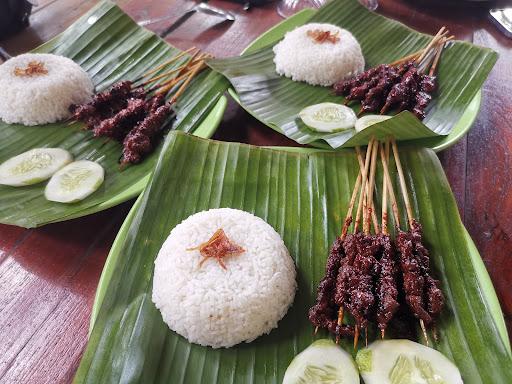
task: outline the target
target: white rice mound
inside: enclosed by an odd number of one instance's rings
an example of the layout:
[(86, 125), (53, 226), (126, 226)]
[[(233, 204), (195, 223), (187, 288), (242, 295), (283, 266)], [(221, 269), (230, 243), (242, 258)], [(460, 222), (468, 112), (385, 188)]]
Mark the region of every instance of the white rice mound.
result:
[[(49, 54), (23, 54), (10, 59), (0, 66), (0, 87), (2, 94), (0, 98), (0, 117), (4, 122), (9, 124), (20, 123), (26, 125), (36, 125), (56, 122), (70, 116), (69, 108), (70, 104), (80, 104), (90, 101), (94, 88), (93, 83), (88, 75), (80, 66), (70, 59), (60, 56)], [(48, 73), (34, 76), (14, 76), (15, 67), (23, 69), (32, 61), (43, 63)]]
[[(364, 70), (365, 62), (359, 43), (351, 33), (346, 30), (330, 24), (316, 23), (309, 23), (295, 29), (285, 35), (284, 39), (274, 46), (276, 73), (290, 78), (295, 81), (304, 81), (312, 85), (330, 86), (337, 82), (356, 76)], [(322, 43), (315, 42), (311, 37), (307, 36), (307, 31), (317, 29), (334, 33), (338, 32), (339, 41), (335, 43), (326, 42)]]
[[(163, 245), (155, 261), (152, 299), (169, 328), (186, 338), (190, 342), (215, 348), (232, 346), (242, 342), (251, 342), (260, 335), (269, 333), (285, 315), (294, 298), (296, 289), (296, 273), (294, 263), (283, 241), (277, 232), (265, 221), (247, 212), (229, 208), (222, 208), (199, 212), (189, 217), (173, 229)], [(187, 250), (208, 241), (220, 227), (231, 241), (244, 248), (244, 253), (223, 258), (227, 269), (223, 269), (215, 258), (209, 258), (199, 267), (202, 257), (198, 250)]]

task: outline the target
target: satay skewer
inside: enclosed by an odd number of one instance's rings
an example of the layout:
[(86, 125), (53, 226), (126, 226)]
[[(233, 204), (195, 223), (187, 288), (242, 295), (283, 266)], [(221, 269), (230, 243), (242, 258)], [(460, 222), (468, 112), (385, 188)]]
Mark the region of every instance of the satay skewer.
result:
[[(345, 218), (340, 238), (343, 241), (347, 235), (348, 229), (352, 221), (353, 214), (353, 210), (358, 193), (363, 181), (364, 177), (363, 175), (367, 172), (368, 164), (366, 167), (366, 172), (363, 163), (361, 152), (359, 147), (356, 147), (356, 153), (359, 165), (359, 173), (352, 194), (351, 198)], [(338, 316), (337, 323), (339, 326), (342, 324), (344, 315), (344, 307), (341, 305), (338, 311)], [(371, 138), (368, 146), (365, 158), (365, 165), (366, 163), (366, 159), (369, 159), (370, 155), (371, 148), (371, 144), (375, 139)], [(336, 338), (336, 343), (340, 342), (339, 341), (339, 334)], [(358, 212), (361, 205), (358, 203)]]
[[(362, 177), (362, 169), (360, 169), (351, 197), (348, 208), (347, 213), (345, 217), (344, 222), (341, 233), (340, 238), (343, 241), (345, 238), (352, 220), (352, 215), (355, 202), (358, 193), (361, 185)], [(344, 307), (340, 306), (338, 312), (338, 316), (337, 323), (339, 327), (342, 324), (344, 315)], [(340, 343), (339, 342), (339, 335), (336, 335), (336, 344)], [(318, 329), (317, 326), (315, 329), (315, 335)]]
[[(383, 142), (379, 147), (381, 161), (383, 169), (382, 204), (382, 223), (381, 221), (382, 228), (382, 234), (389, 237), (388, 226), (388, 206), (388, 194), (390, 195), (390, 199), (394, 215), (395, 215), (395, 222), (399, 224), (398, 211), (395, 196), (392, 183), (389, 174), (388, 164), (389, 160), (389, 155), (390, 145), (389, 140), (386, 140), (385, 146)], [(381, 330), (381, 339), (385, 339), (385, 330), (383, 327)]]
[[(353, 230), (355, 234), (357, 232), (362, 211), (363, 201), (365, 199), (367, 175), (370, 164), (371, 153), (375, 139), (372, 137), (368, 144), (364, 162), (364, 166), (359, 168), (359, 174), (361, 181), (359, 184), (356, 180), (356, 186), (353, 191), (349, 205), (349, 208), (344, 223), (341, 240), (344, 240), (348, 231), (348, 228), (352, 220), (352, 215), (356, 197), (359, 191), (358, 190), (360, 186), (359, 198), (356, 215), (356, 219)], [(337, 321), (338, 325), (341, 325), (344, 317), (344, 307), (340, 306), (338, 313), (338, 317)], [(357, 339), (359, 335), (359, 329), (356, 324), (355, 331), (355, 338)], [(358, 153), (356, 148), (356, 154), (360, 156), (360, 149)], [(336, 342), (339, 342), (339, 338), (337, 334)]]
[[(366, 187), (369, 182), (369, 180), (363, 176), (363, 185), (361, 189), (359, 201), (356, 216), (356, 224), (357, 222), (357, 217), (363, 216), (363, 229), (365, 233), (369, 232), (369, 221), (370, 219), (367, 211), (370, 197), (366, 195), (372, 194), (373, 186)], [(372, 169), (375, 174), (374, 167), (377, 147), (374, 145), (379, 143), (372, 137), (368, 145), (368, 147), (365, 162), (365, 166), (363, 170), (363, 175), (370, 173), (370, 181), (371, 179)], [(353, 345), (356, 350), (360, 333), (359, 325), (356, 322)], [(357, 233), (359, 227), (354, 224), (353, 233)]]
[[(383, 177), (382, 192), (382, 209), (381, 218), (382, 234), (387, 235), (388, 235), (387, 224), (388, 217), (387, 216), (387, 193), (388, 195), (387, 179), (384, 175)], [(385, 338), (385, 328), (381, 329), (381, 339)], [(384, 167), (384, 162), (382, 162), (382, 166)]]
[[(398, 174), (399, 176), (399, 181), (406, 208), (407, 215), (409, 227), (411, 231), (414, 223), (414, 218), (405, 180), (404, 174), (400, 159), (396, 142), (397, 141), (392, 137), (391, 142), (394, 156)], [(425, 324), (423, 319), (419, 319), (420, 326), (427, 346), (429, 345), (428, 335)]]
[[(371, 228), (371, 222), (370, 218), (373, 205), (373, 195), (375, 180), (379, 142), (376, 139), (373, 144), (370, 172), (369, 181), (368, 187), (366, 191), (366, 219), (363, 224), (363, 231), (366, 236), (370, 236)], [(367, 335), (368, 331), (367, 326), (364, 327), (365, 337), (365, 344), (367, 347), (368, 341)], [(376, 226), (375, 230), (376, 234), (378, 232), (378, 228)], [(357, 343), (355, 340), (355, 346)]]
[[(366, 205), (366, 195), (368, 191), (366, 187), (367, 181), (368, 183), (367, 177), (363, 177), (363, 186), (359, 195), (359, 202), (357, 206), (356, 218), (356, 222), (354, 224), (353, 233), (357, 233), (359, 225), (358, 224), (358, 220), (363, 214), (363, 226), (366, 224), (364, 219), (365, 215), (364, 210), (365, 212), (364, 205)], [(373, 145), (374, 140), (372, 136), (368, 144), (368, 148), (366, 151), (366, 156), (363, 173), (367, 175), (372, 155)], [(357, 349), (357, 344), (359, 340), (359, 324), (356, 323), (354, 330), (354, 349)]]

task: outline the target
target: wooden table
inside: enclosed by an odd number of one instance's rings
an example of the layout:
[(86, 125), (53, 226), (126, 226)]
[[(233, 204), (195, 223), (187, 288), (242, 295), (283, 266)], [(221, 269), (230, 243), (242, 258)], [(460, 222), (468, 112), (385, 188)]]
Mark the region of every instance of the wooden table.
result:
[[(110, 247), (133, 201), (103, 212), (79, 219), (29, 230), (0, 224), (0, 383), (54, 383), (71, 381), (85, 347), (91, 309), (98, 280)], [(510, 332), (512, 328), (512, 194), (512, 65), (512, 41), (501, 35), (490, 22), (484, 9), (476, 8), (428, 9), (398, 0), (381, 0), (379, 12), (399, 20), (416, 29), (433, 34), (444, 24), (459, 38), (492, 48), (500, 53), (500, 58), (483, 89), (483, 101), (479, 116), (470, 133), (456, 145), (439, 154), (458, 202), (460, 213), (484, 260), (498, 294)], [(182, 49), (195, 45), (219, 57), (237, 55), (254, 38), (281, 20), (275, 11), (275, 3), (245, 13), (241, 5), (226, 1), (212, 0), (211, 4), (231, 11), (237, 15), (236, 22), (217, 24), (217, 18), (195, 14), (167, 39)], [(18, 35), (0, 43), (10, 54), (19, 54), (35, 47), (63, 30), (97, 2), (84, 0), (43, 0), (33, 16), (31, 27)], [(231, 100), (215, 139), (246, 142), (259, 145), (291, 145), (295, 144), (254, 120)], [(171, 2), (144, 0), (122, 0), (117, 3), (137, 20), (166, 15), (171, 15), (170, 21), (149, 25), (150, 30), (160, 31), (191, 5), (181, 0)]]

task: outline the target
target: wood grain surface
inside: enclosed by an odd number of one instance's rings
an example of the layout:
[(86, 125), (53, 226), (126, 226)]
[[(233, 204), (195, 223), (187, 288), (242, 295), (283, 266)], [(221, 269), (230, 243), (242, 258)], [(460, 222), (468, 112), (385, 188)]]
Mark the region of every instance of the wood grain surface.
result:
[[(30, 230), (0, 224), (0, 383), (65, 383), (71, 381), (86, 344), (89, 319), (97, 283), (110, 247), (133, 201), (103, 212), (79, 219)], [(469, 134), (453, 147), (441, 153), (440, 157), (456, 197), (461, 215), (484, 260), (499, 297), (510, 333), (512, 329), (512, 176), (512, 40), (502, 35), (490, 21), (485, 6), (469, 6), (463, 2), (457, 7), (443, 8), (423, 5), (412, 1), (381, 0), (378, 12), (402, 22), (418, 30), (433, 34), (444, 24), (459, 38), (499, 51), (500, 57), (483, 89), (483, 100), (479, 116)], [(275, 11), (276, 1), (246, 12), (241, 4), (229, 1), (211, 0), (211, 4), (233, 12), (237, 21), (220, 23), (215, 17), (194, 14), (168, 37), (168, 41), (183, 49), (195, 45), (219, 57), (236, 55), (257, 36), (281, 20)], [(31, 19), (31, 26), (20, 34), (0, 42), (1, 46), (14, 55), (31, 49), (61, 32), (98, 1), (87, 0), (41, 0)], [(230, 101), (225, 116), (214, 138), (229, 141), (237, 141), (260, 145), (296, 145), (291, 141), (259, 123), (242, 110), (236, 103)], [(186, 1), (121, 0), (116, 2), (137, 21), (168, 16), (166, 20), (150, 24), (148, 28), (157, 32), (163, 30), (194, 4)]]

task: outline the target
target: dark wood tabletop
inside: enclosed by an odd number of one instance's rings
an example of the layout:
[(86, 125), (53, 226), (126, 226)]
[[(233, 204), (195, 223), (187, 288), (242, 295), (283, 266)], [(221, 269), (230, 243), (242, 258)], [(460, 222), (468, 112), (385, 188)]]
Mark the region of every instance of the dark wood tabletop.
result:
[[(29, 230), (0, 224), (0, 383), (58, 383), (71, 381), (86, 345), (90, 314), (98, 281), (110, 247), (133, 202), (133, 200), (109, 210), (83, 218)], [(400, 21), (417, 30), (433, 34), (444, 24), (459, 38), (499, 51), (500, 57), (483, 89), (483, 99), (479, 115), (471, 131), (457, 144), (439, 155), (455, 195), (462, 218), (481, 254), (493, 282), (504, 312), (509, 332), (512, 331), (512, 103), (512, 40), (502, 35), (490, 21), (485, 7), (468, 5), (461, 1), (459, 7), (443, 8), (420, 5), (414, 1), (381, 0), (378, 12)], [(236, 22), (219, 24), (217, 18), (196, 13), (168, 37), (169, 42), (183, 49), (194, 45), (219, 57), (236, 55), (256, 37), (283, 19), (277, 15), (275, 2), (245, 12), (241, 4), (229, 1), (211, 0), (211, 4), (233, 12), (236, 16)], [(41, 0), (31, 19), (31, 26), (23, 32), (0, 43), (11, 55), (22, 53), (46, 41), (62, 31), (98, 1), (88, 0)], [(231, 100), (214, 139), (237, 141), (260, 145), (294, 145), (294, 143), (256, 121)], [(118, 4), (137, 21), (169, 15), (169, 20), (148, 25), (153, 31), (160, 32), (194, 3), (182, 1), (120, 0)]]

